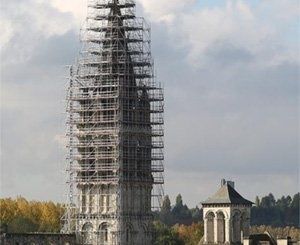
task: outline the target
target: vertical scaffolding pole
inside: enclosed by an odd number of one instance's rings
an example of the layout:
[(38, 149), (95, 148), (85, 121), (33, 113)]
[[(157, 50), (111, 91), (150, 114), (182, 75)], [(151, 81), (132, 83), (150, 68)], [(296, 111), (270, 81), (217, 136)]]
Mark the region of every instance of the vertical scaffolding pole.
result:
[(77, 61), (70, 70), (70, 81), (67, 99), (69, 150), (67, 172), (69, 176), (68, 187), (68, 202), (66, 206), (66, 212), (63, 218), (63, 233), (76, 233), (78, 240), (81, 244), (140, 244), (151, 245), (153, 240), (152, 232), (153, 210), (160, 208), (163, 191), (164, 176), (163, 155), (164, 142), (163, 117), (164, 105), (163, 89), (156, 83), (153, 71), (153, 62), (151, 54), (150, 28), (143, 19), (135, 16), (135, 4), (133, 0), (88, 0), (88, 15), (85, 28), (82, 33), (82, 48)]

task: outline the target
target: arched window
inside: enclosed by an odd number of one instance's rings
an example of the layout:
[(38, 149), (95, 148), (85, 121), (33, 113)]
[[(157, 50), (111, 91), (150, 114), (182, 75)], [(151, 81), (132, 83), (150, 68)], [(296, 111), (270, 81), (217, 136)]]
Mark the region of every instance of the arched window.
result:
[(214, 220), (215, 216), (213, 212), (211, 212), (206, 215), (206, 223), (207, 225), (206, 230), (207, 234), (206, 235), (207, 239), (207, 243), (214, 243)]
[(127, 224), (126, 228), (125, 239), (127, 245), (131, 245), (135, 244), (133, 242), (133, 228), (131, 224)]
[(218, 243), (225, 243), (225, 214), (224, 216), (223, 212), (218, 212), (217, 215), (217, 239)]
[(104, 223), (100, 225), (98, 235), (98, 244), (101, 245), (107, 245), (109, 241), (108, 234), (108, 227), (107, 223)]
[(232, 223), (233, 228), (232, 231), (233, 232), (232, 237), (233, 242), (241, 242), (241, 215), (239, 211), (236, 211), (233, 216)]
[(82, 231), (83, 243), (87, 245), (92, 245), (93, 243), (93, 227), (91, 223), (87, 223), (83, 226)]
[(250, 219), (247, 213), (245, 212), (244, 212), (241, 217), (241, 223), (242, 237), (249, 236), (250, 234)]

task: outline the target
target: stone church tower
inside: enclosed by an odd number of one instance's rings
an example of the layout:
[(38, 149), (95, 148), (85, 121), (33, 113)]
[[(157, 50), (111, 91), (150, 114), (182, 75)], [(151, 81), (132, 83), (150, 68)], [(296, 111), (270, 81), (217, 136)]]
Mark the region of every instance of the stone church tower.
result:
[(234, 188), (234, 182), (222, 180), (220, 189), (211, 197), (202, 203), (203, 208), (204, 226), (204, 244), (241, 244), (244, 236), (249, 236), (250, 220), (250, 210), (253, 203), (243, 198)]
[(88, 11), (85, 25), (82, 30), (81, 37), (82, 46), (76, 62), (70, 69), (70, 77), (67, 96), (68, 152), (67, 164), (68, 184), (66, 211), (62, 218), (63, 226), (62, 233), (75, 233), (79, 244), (92, 245), (151, 245), (153, 238), (153, 210), (158, 210), (161, 202), (164, 167), (163, 163), (164, 157), (163, 151), (164, 145), (163, 138), (164, 134), (163, 125), (164, 98), (162, 86), (155, 81), (153, 61), (151, 54), (151, 42), (150, 27), (143, 19), (135, 16), (135, 0), (88, 0)]

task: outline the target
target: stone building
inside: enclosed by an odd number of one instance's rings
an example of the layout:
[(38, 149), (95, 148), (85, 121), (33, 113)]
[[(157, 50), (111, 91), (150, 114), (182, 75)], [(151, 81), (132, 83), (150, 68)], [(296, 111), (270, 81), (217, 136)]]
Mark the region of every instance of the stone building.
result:
[(265, 233), (257, 234), (252, 234), (248, 237), (244, 237), (243, 244), (246, 245), (300, 245), (300, 241), (295, 241), (290, 237), (277, 237), (277, 239), (273, 238), (270, 233), (266, 232)]
[(159, 208), (162, 196), (164, 148), (163, 138), (164, 134), (163, 125), (164, 98), (162, 86), (156, 82), (151, 51), (150, 26), (141, 18), (135, 15), (135, 0), (88, 0), (88, 8), (86, 22), (81, 34), (82, 47), (79, 53), (77, 61), (70, 67), (70, 78), (67, 95), (68, 129), (68, 160), (66, 169), (68, 177), (68, 183), (66, 212), (62, 219), (63, 223), (62, 233), (75, 233), (78, 240), (81, 244), (95, 245), (134, 245), (153, 245), (153, 210)]
[(234, 186), (234, 182), (222, 180), (220, 189), (211, 197), (202, 203), (203, 208), (204, 226), (204, 244), (241, 244), (244, 236), (249, 236), (250, 222), (250, 210), (253, 203), (245, 199), (235, 190)]

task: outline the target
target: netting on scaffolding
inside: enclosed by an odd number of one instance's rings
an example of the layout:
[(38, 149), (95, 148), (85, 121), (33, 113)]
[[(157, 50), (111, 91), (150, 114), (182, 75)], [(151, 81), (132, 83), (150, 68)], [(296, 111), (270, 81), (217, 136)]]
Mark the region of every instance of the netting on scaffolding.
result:
[(163, 191), (162, 186), (164, 182), (163, 127), (163, 91), (160, 85), (156, 83), (153, 70), (153, 62), (151, 54), (150, 28), (143, 19), (135, 17), (135, 3), (131, 0), (89, 0), (88, 7), (88, 17), (81, 35), (82, 47), (78, 60), (70, 69), (70, 82), (67, 98), (69, 152), (67, 169), (69, 178), (68, 183), (69, 189), (67, 210), (64, 219), (64, 232), (81, 232), (84, 240), (97, 239), (97, 243), (93, 241), (89, 244), (102, 244), (100, 240), (103, 235), (100, 231), (91, 236), (87, 230), (94, 226), (100, 227), (103, 222), (112, 230), (112, 238), (106, 238), (116, 241), (108, 244), (119, 244), (126, 220), (142, 216), (146, 219), (151, 219), (153, 209), (159, 209)]

